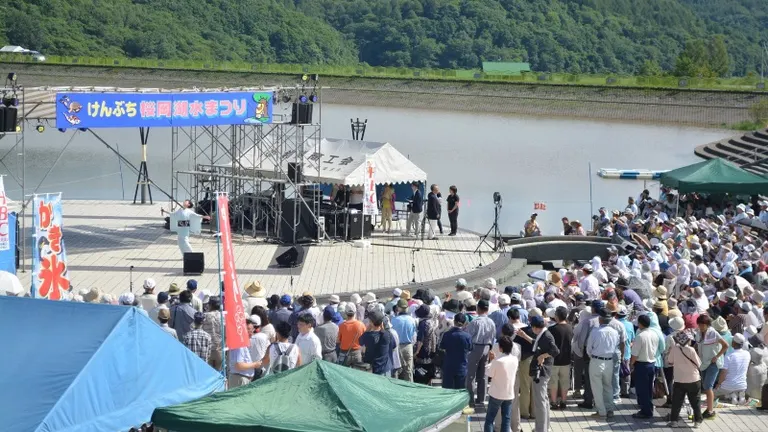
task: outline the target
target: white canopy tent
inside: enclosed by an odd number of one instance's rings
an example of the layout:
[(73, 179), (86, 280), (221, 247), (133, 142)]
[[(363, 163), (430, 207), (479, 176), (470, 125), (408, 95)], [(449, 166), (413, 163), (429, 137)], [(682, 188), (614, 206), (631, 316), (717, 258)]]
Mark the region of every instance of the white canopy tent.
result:
[[(426, 173), (417, 166), (390, 144), (386, 143), (341, 139), (323, 138), (320, 143), (320, 149), (319, 153), (313, 148), (305, 152), (303, 157), (304, 177), (308, 180), (313, 182), (331, 184), (342, 184), (350, 186), (362, 185), (364, 181), (364, 173), (366, 157), (372, 158), (376, 168), (375, 180), (377, 184), (387, 184), (406, 183), (414, 181), (426, 182), (427, 178)], [(254, 164), (252, 155), (247, 155), (239, 160), (243, 168), (259, 171), (266, 176), (278, 172), (270, 158), (265, 158), (255, 155), (255, 159), (260, 162)], [(318, 160), (320, 164), (319, 176), (317, 168)], [(287, 172), (287, 167), (283, 167), (283, 172)]]

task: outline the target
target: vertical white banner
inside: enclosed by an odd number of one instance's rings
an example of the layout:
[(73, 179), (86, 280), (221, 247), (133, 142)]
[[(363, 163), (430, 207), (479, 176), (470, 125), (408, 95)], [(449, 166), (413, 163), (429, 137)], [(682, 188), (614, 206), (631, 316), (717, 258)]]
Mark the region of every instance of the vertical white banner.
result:
[(10, 249), (10, 235), (8, 202), (4, 187), (4, 177), (0, 175), (0, 251), (5, 251)]
[(375, 174), (375, 165), (373, 160), (367, 157), (365, 165), (364, 184), (364, 191), (363, 214), (366, 215), (374, 215), (378, 214), (376, 189)]

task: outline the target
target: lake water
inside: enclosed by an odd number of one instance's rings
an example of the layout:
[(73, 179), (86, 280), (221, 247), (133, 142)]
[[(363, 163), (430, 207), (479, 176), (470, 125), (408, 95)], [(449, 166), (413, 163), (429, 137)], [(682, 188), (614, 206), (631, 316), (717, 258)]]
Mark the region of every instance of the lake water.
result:
[[(546, 210), (537, 212), (544, 233), (555, 234), (561, 230), (560, 217), (579, 219), (587, 226), (591, 213), (601, 206), (624, 209), (628, 195), (636, 196), (644, 187), (644, 181), (604, 180), (596, 176), (598, 168), (643, 169), (670, 169), (700, 161), (693, 153), (694, 147), (734, 134), (730, 131), (707, 129), (560, 119), (528, 118), (499, 115), (334, 105), (323, 105), (323, 137), (350, 138), (350, 117), (368, 118), (365, 140), (390, 142), (426, 172), (430, 183), (438, 183), (446, 195), (449, 185), (456, 184), (462, 201), (459, 226), (485, 233), (493, 222), (493, 192), (499, 191), (504, 199), (499, 224), (503, 233), (518, 233), (533, 210), (534, 202), (546, 203)], [(40, 184), (39, 192), (63, 192), (65, 199), (132, 199), (137, 175), (123, 164), (121, 176), (117, 157), (87, 132), (68, 132), (63, 135), (50, 126), (42, 135), (32, 131), (26, 133), (28, 195)], [(150, 132), (148, 166), (151, 177), (160, 187), (170, 190), (170, 130), (154, 129)], [(100, 135), (138, 166), (141, 157), (138, 129), (99, 131)], [(6, 189), (12, 199), (20, 199), (20, 187), (9, 177), (5, 178)], [(10, 171), (18, 174), (19, 163), (12, 152), (4, 161)], [(13, 136), (0, 140), (0, 156), (11, 149)], [(66, 145), (65, 151), (47, 178), (43, 177)], [(659, 185), (649, 182), (645, 186), (655, 194)], [(155, 200), (167, 201), (159, 192), (154, 192)], [(590, 176), (592, 180), (592, 206), (590, 202)], [(0, 165), (0, 174), (8, 171)]]

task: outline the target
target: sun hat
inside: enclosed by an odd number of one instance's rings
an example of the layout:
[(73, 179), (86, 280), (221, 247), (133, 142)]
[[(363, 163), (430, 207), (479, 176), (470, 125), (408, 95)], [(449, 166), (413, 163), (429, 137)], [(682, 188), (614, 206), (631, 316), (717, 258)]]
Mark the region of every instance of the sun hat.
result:
[(259, 281), (251, 281), (244, 288), (246, 292), (249, 296), (256, 297), (265, 297), (266, 293), (263, 287)]
[(680, 331), (684, 329), (685, 328), (685, 324), (684, 320), (680, 317), (675, 317), (670, 319), (668, 323), (670, 327), (671, 328), (675, 331)]

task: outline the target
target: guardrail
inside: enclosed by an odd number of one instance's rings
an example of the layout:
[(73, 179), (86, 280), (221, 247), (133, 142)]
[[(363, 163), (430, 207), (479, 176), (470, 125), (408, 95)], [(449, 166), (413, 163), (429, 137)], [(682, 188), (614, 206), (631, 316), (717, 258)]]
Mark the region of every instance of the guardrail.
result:
[(726, 78), (686, 78), (663, 76), (592, 75), (580, 74), (534, 72), (511, 76), (491, 75), (478, 70), (425, 69), (409, 68), (375, 67), (364, 65), (351, 66), (284, 64), (280, 64), (184, 60), (168, 60), (125, 58), (48, 56), (42, 64), (27, 56), (14, 55), (0, 55), (0, 62), (71, 66), (81, 66), (170, 70), (211, 71), (274, 74), (292, 74), (315, 73), (327, 76), (342, 77), (361, 77), (399, 79), (527, 83), (562, 85), (656, 88), (744, 91), (767, 92), (765, 82), (761, 82), (758, 76)]

